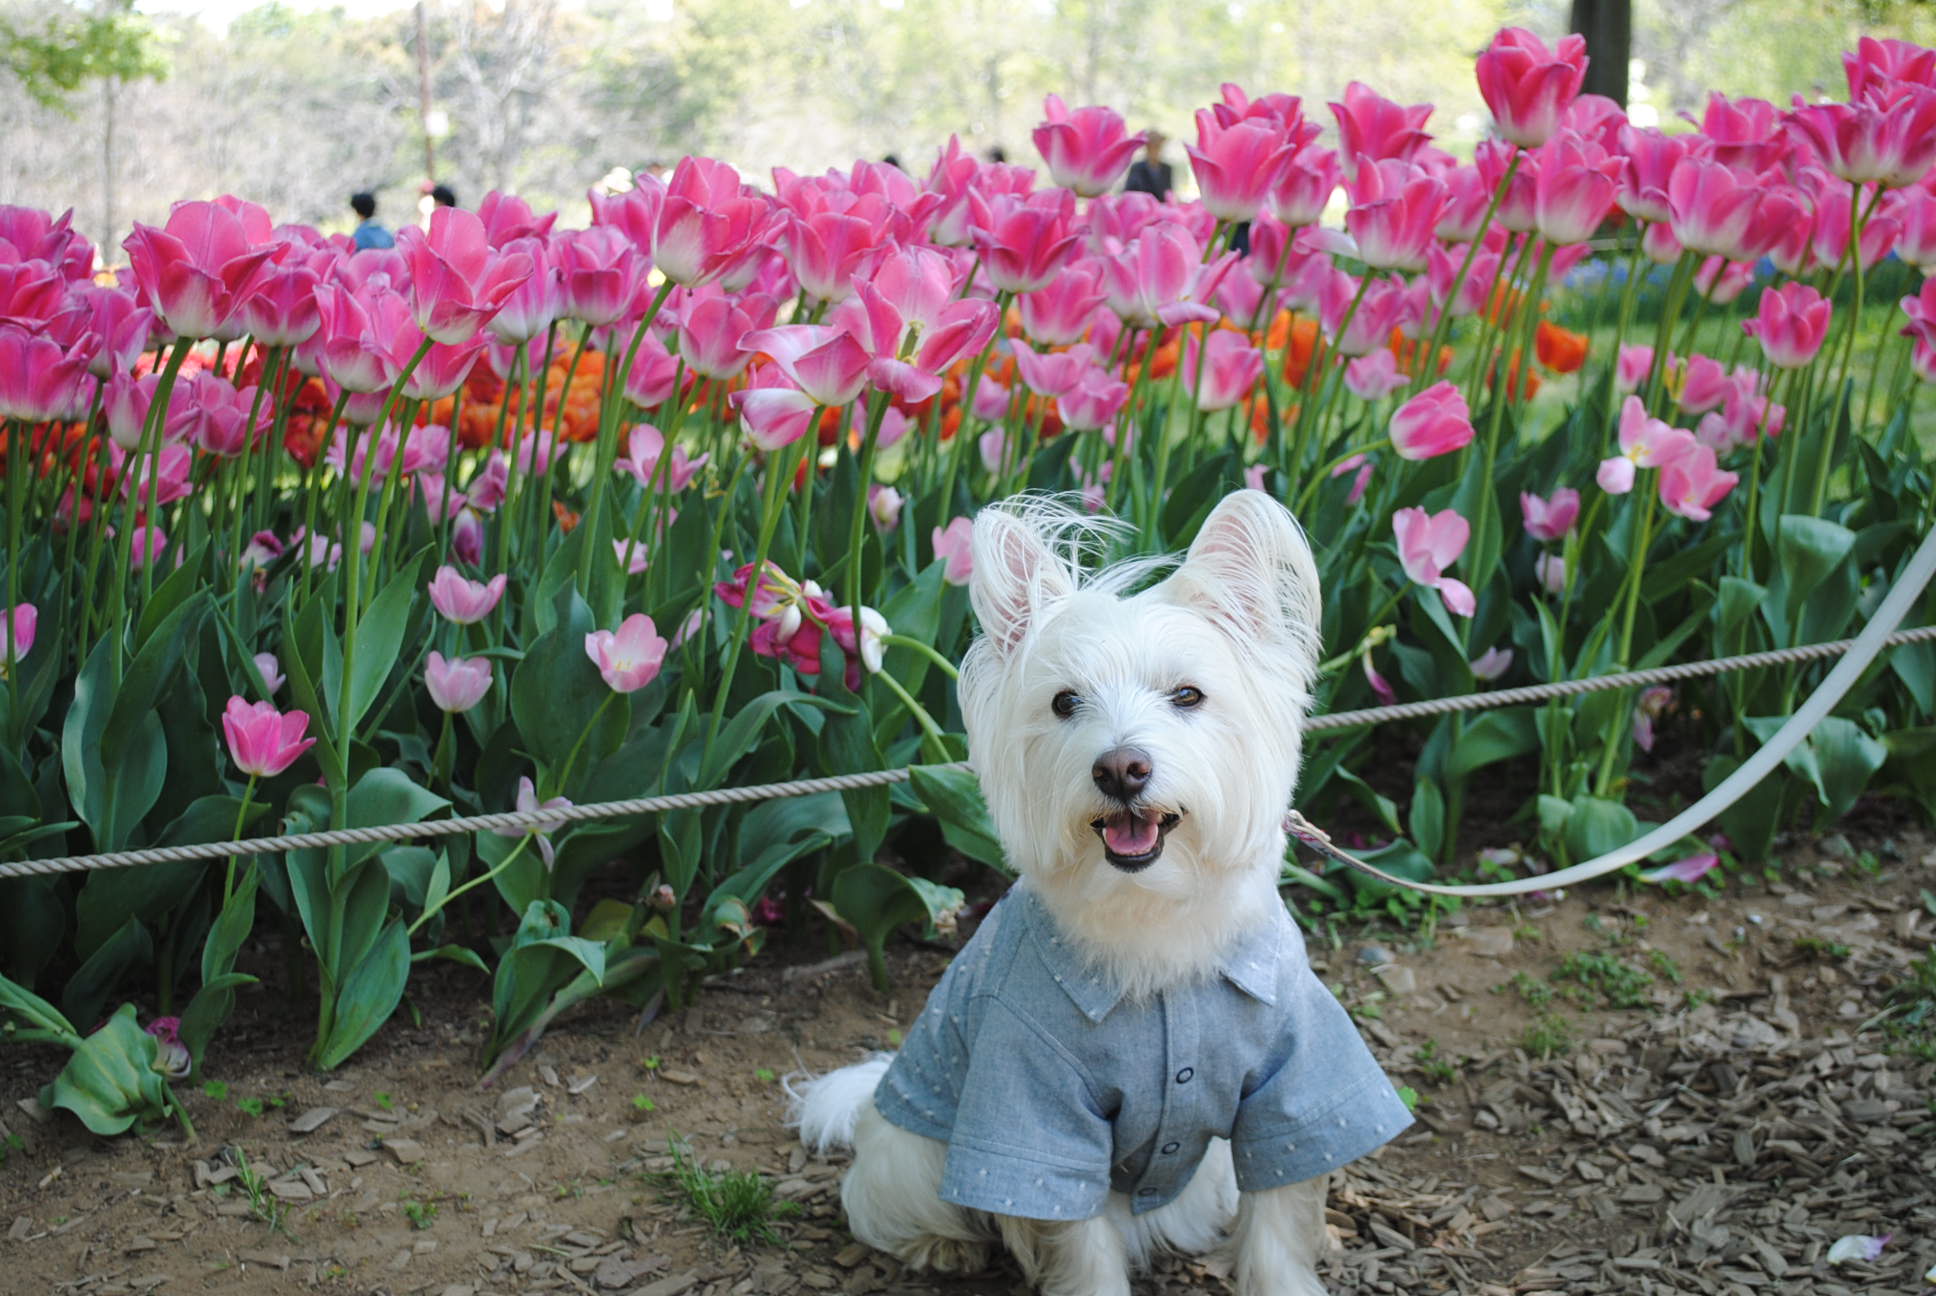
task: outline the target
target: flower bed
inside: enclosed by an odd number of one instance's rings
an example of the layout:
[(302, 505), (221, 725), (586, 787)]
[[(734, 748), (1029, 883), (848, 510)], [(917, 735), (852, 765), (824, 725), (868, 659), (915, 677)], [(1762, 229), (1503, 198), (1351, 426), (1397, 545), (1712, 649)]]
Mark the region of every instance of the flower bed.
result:
[[(1477, 64), (1498, 131), (1465, 163), (1432, 146), (1426, 106), (1401, 107), (1356, 84), (1322, 118), (1291, 97), (1225, 90), (1197, 116), (1196, 202), (1111, 193), (1140, 143), (1112, 110), (1050, 102), (1035, 141), (1048, 170), (976, 161), (951, 143), (921, 181), (885, 164), (811, 177), (776, 171), (770, 194), (704, 157), (594, 200), (592, 228), (570, 231), (501, 193), (366, 252), (233, 198), (178, 204), (163, 227), (137, 226), (115, 277), (60, 217), (0, 208), (0, 373), (6, 541), (0, 648), (0, 859), (530, 808), (920, 763), (910, 786), (543, 830), (0, 883), (0, 995), (36, 1036), (151, 1066), (197, 1068), (241, 984), (235, 960), (258, 922), (299, 937), (319, 1009), (310, 1063), (340, 1064), (396, 1010), (415, 962), (450, 957), (492, 977), (492, 1062), (515, 1057), (560, 1010), (596, 992), (678, 1003), (696, 976), (749, 955), (783, 914), (838, 923), (875, 951), (899, 923), (949, 921), (961, 893), (881, 862), (912, 824), (937, 822), (954, 850), (1000, 867), (972, 779), (937, 767), (964, 755), (950, 677), (969, 636), (967, 519), (979, 504), (1024, 489), (1061, 490), (1132, 520), (1139, 552), (1178, 548), (1224, 491), (1249, 484), (1290, 502), (1314, 540), (1327, 596), (1321, 704), (1332, 710), (1844, 636), (1927, 528), (1936, 497), (1910, 422), (1917, 388), (1936, 377), (1936, 191), (1936, 52), (1870, 40), (1848, 56), (1849, 100), (1783, 110), (1715, 97), (1696, 132), (1635, 130), (1614, 104), (1577, 94), (1585, 51), (1506, 30)], [(1585, 857), (1632, 837), (1631, 774), (1663, 725), (1719, 780), (1809, 686), (1805, 668), (1415, 725), (1415, 774), (1403, 805), (1364, 777), (1364, 729), (1313, 743), (1300, 802), (1358, 801), (1389, 839), (1371, 858), (1418, 877), (1453, 859), (1473, 779), (1524, 778), (1524, 833), (1544, 858)], [(1668, 876), (1761, 859), (1782, 823), (1837, 818), (1867, 791), (1936, 795), (1936, 651), (1899, 647), (1794, 758)], [(165, 1109), (154, 1084), (56, 1092), (99, 1129)], [(172, 1027), (80, 1033), (136, 985)], [(1387, 897), (1295, 870), (1330, 902)], [(1560, 284), (1596, 334), (1549, 319)], [(1646, 266), (1668, 267), (1664, 294), (1635, 315)], [(1876, 300), (1882, 278), (1914, 278), (1899, 311)]]

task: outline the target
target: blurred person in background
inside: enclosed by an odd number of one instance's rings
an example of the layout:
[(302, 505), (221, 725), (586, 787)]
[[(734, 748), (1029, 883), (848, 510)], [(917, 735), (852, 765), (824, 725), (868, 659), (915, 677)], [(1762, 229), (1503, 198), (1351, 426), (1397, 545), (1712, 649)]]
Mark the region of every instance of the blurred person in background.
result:
[(373, 193), (361, 191), (351, 195), (349, 204), (360, 220), (352, 234), (352, 241), (357, 250), (390, 248), (394, 246), (394, 238), (390, 231), (375, 219), (376, 203)]
[(1154, 127), (1146, 130), (1145, 157), (1131, 164), (1124, 183), (1125, 192), (1143, 192), (1151, 194), (1161, 201), (1168, 200), (1173, 188), (1172, 168), (1161, 159), (1166, 138)]

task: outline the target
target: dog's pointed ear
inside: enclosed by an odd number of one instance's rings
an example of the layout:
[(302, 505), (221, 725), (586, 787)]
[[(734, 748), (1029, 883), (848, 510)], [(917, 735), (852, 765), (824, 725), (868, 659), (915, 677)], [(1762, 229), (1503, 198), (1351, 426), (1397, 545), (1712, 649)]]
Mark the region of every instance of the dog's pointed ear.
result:
[(1049, 605), (1075, 591), (1075, 574), (1051, 516), (1039, 509), (998, 505), (982, 509), (975, 516), (972, 534), (972, 572), (969, 583), (972, 606), (986, 638), (1003, 653), (1013, 652)]
[(1171, 599), (1200, 611), (1236, 637), (1295, 649), (1315, 660), (1320, 635), (1321, 597), (1315, 562), (1301, 528), (1284, 506), (1261, 490), (1247, 489), (1230, 493), (1212, 510), (1191, 546), (1184, 562), (1162, 586)]

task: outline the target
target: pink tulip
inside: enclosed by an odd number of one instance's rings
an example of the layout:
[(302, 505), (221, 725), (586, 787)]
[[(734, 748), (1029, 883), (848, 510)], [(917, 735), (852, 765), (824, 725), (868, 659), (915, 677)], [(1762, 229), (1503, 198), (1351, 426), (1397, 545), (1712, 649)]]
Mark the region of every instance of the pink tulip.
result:
[(944, 384), (941, 375), (960, 358), (984, 349), (999, 323), (995, 303), (984, 300), (948, 300), (953, 279), (941, 254), (929, 249), (903, 249), (887, 254), (867, 277), (855, 276), (854, 295), (833, 311), (832, 325), (849, 333), (869, 355), (865, 376), (878, 388), (904, 400), (918, 402), (936, 394)]
[(1220, 313), (1207, 302), (1218, 283), (1234, 263), (1234, 255), (1227, 254), (1206, 267), (1201, 243), (1182, 225), (1165, 223), (1147, 227), (1118, 254), (1103, 261), (1105, 291), (1110, 309), (1126, 323), (1143, 328), (1215, 321)]
[(65, 308), (69, 285), (55, 267), (43, 261), (0, 262), (0, 323), (10, 324), (36, 332), (42, 331)]
[(883, 252), (890, 235), (883, 222), (888, 207), (884, 202), (857, 204), (845, 211), (823, 210), (789, 217), (783, 242), (788, 262), (804, 292), (819, 302), (840, 302), (851, 292), (852, 278)]
[(1342, 164), (1336, 151), (1307, 144), (1294, 154), (1266, 195), (1266, 203), (1276, 220), (1292, 228), (1314, 225), (1321, 219), (1342, 179)]
[(540, 216), (536, 215), (528, 202), (518, 196), (494, 190), (484, 195), (476, 209), (492, 248), (507, 249), (512, 242), (528, 238), (543, 239), (548, 235), (557, 218), (557, 213), (553, 212)]
[(1936, 90), (1898, 82), (1886, 90), (1874, 90), (1856, 102), (1808, 104), (1797, 95), (1794, 110), (1785, 115), (1786, 124), (1797, 143), (1811, 152), (1831, 174), (1853, 184), (1881, 183), (1896, 187), (1917, 183), (1936, 162)]
[(658, 676), (668, 645), (666, 640), (658, 635), (652, 619), (644, 614), (635, 614), (624, 620), (617, 632), (602, 630), (585, 635), (585, 650), (608, 686), (616, 693), (629, 694), (642, 688)]
[(565, 317), (600, 327), (608, 326), (634, 313), (642, 306), (641, 295), (649, 290), (649, 262), (623, 232), (608, 226), (596, 225), (586, 230), (567, 231), (555, 236), (549, 250), (561, 275)]
[[(623, 567), (628, 575), (641, 575), (650, 569), (650, 556), (646, 545), (634, 542), (630, 537), (616, 538), (612, 541), (615, 561)], [(673, 513), (676, 519), (676, 509)]]
[(1093, 349), (1084, 343), (1066, 351), (1038, 352), (1018, 345), (1013, 353), (1017, 376), (1036, 395), (1053, 398), (1061, 396), (1074, 388), (1086, 372), (1095, 366)]
[(447, 565), (439, 567), (428, 586), (431, 601), (437, 611), (454, 624), (465, 625), (478, 623), (495, 610), (506, 588), (508, 577), (504, 572), (492, 577), (488, 583), (472, 581), (464, 577), (453, 567)]
[(673, 445), (671, 459), (663, 475), (659, 474), (660, 459), (665, 452), (665, 440), (662, 433), (650, 424), (641, 424), (632, 429), (627, 438), (627, 454), (614, 462), (614, 471), (629, 473), (644, 489), (665, 489), (675, 493), (686, 490), (710, 458), (710, 454), (702, 454), (696, 459), (689, 458), (683, 446)]
[(1698, 881), (1719, 864), (1719, 856), (1713, 853), (1703, 853), (1686, 857), (1640, 874), (1641, 880), (1656, 883), (1672, 880), (1690, 885)]
[(320, 351), (323, 369), (330, 380), (351, 393), (376, 393), (388, 390), (408, 363), (422, 337), (411, 317), (408, 300), (390, 288), (372, 288), (355, 291), (338, 284), (324, 283), (315, 293), (321, 323), (313, 340)]
[(1841, 54), (1852, 100), (1872, 90), (1887, 90), (1893, 83), (1900, 82), (1936, 87), (1936, 51), (1906, 41), (1863, 36), (1858, 42), (1857, 49)]
[[(214, 371), (203, 371), (189, 380), (176, 384), (169, 423), (174, 425), (176, 413), (185, 421), (185, 437), (203, 452), (233, 458), (269, 429), (273, 416), (268, 401), (258, 402), (255, 386), (238, 390)], [(248, 425), (252, 410), (257, 418), (253, 427)]]
[[(1753, 280), (1756, 267), (1750, 263), (1710, 255), (1698, 265), (1692, 278), (1692, 288), (1710, 303), (1725, 306), (1737, 300)], [(1761, 205), (1765, 208), (1769, 205), (1765, 202)]]
[[(1850, 187), (1817, 170), (1803, 173), (1804, 183), (1813, 181), (1814, 219), (1811, 234), (1811, 251), (1818, 264), (1831, 267), (1840, 266), (1849, 252), (1851, 224)], [(1900, 231), (1899, 220), (1893, 215), (1880, 210), (1864, 222), (1861, 238), (1856, 250), (1864, 270), (1871, 270), (1892, 250)]]
[(1556, 595), (1562, 594), (1565, 588), (1567, 576), (1565, 558), (1557, 553), (1542, 552), (1536, 557), (1534, 569), (1536, 580), (1549, 594)]
[(1514, 649), (1495, 647), (1488, 650), (1479, 657), (1469, 662), (1469, 668), (1476, 679), (1487, 682), (1495, 681), (1505, 675), (1510, 669), (1515, 657)]
[(1470, 443), (1474, 434), (1467, 403), (1457, 387), (1449, 381), (1441, 381), (1410, 399), (1393, 414), (1389, 427), (1389, 435), (1395, 451), (1401, 458), (1417, 461), (1456, 451)]
[(766, 353), (793, 384), (815, 404), (825, 407), (842, 406), (855, 399), (867, 382), (872, 356), (852, 333), (826, 325), (789, 325), (751, 332), (741, 339), (740, 346), (743, 351)]
[(179, 1038), (181, 1019), (176, 1016), (165, 1016), (152, 1019), (144, 1029), (145, 1033), (155, 1039), (156, 1058), (152, 1066), (155, 1071), (174, 1080), (186, 1079), (193, 1070), (193, 1057), (189, 1049)]
[(158, 455), (142, 457), (123, 467), (120, 479), (123, 490), (132, 492), (143, 507), (171, 503), (189, 496), (194, 488), (191, 476), (193, 452), (186, 445), (164, 445)]
[[(499, 836), (514, 838), (528, 835), (534, 837), (542, 860), (548, 871), (555, 866), (555, 848), (548, 835), (566, 826), (565, 820), (541, 820), (529, 827), (521, 829), (492, 829)], [(566, 797), (558, 796), (539, 802), (531, 777), (519, 776), (514, 809), (519, 813), (570, 808), (574, 803)]]
[(1719, 407), (1731, 393), (1730, 379), (1726, 369), (1720, 361), (1706, 355), (1696, 354), (1688, 358), (1682, 371), (1677, 404), (1687, 414), (1700, 414)]
[(1122, 116), (1108, 107), (1086, 107), (1070, 111), (1059, 96), (1050, 93), (1044, 101), (1045, 121), (1033, 130), (1032, 141), (1048, 166), (1052, 182), (1090, 198), (1112, 191), (1146, 140), (1143, 134), (1128, 135)]
[(1211, 329), (1201, 346), (1193, 333), (1185, 333), (1182, 377), (1199, 409), (1210, 412), (1233, 408), (1246, 400), (1263, 374), (1264, 362), (1262, 351), (1251, 343), (1247, 335), (1227, 329)]
[(1783, 133), (1780, 111), (1770, 102), (1754, 98), (1729, 99), (1717, 93), (1710, 93), (1700, 124), (1705, 154), (1724, 166), (1759, 172), (1773, 168), (1783, 161), (1790, 149), (1789, 137)]
[(1730, 492), (1738, 481), (1738, 474), (1719, 470), (1715, 450), (1710, 446), (1696, 442), (1662, 466), (1658, 486), (1661, 503), (1672, 512), (1691, 521), (1701, 522), (1710, 519), (1712, 508)]
[(1619, 185), (1615, 201), (1622, 210), (1640, 220), (1662, 224), (1672, 218), (1666, 190), (1675, 167), (1688, 152), (1690, 136), (1669, 135), (1656, 129), (1637, 130), (1627, 126), (1620, 131), (1620, 160)]
[(1370, 651), (1366, 651), (1360, 659), (1362, 670), (1367, 682), (1380, 705), (1388, 706), (1396, 703), (1398, 699), (1396, 691), (1375, 665)]
[(1691, 432), (1671, 427), (1662, 420), (1649, 416), (1638, 396), (1630, 396), (1623, 402), (1618, 435), (1621, 454), (1602, 461), (1596, 475), (1597, 482), (1607, 494), (1624, 494), (1632, 489), (1638, 469), (1663, 467), (1693, 449), (1696, 443)]
[(1075, 218), (1075, 194), (1066, 190), (1046, 190), (1022, 199), (999, 197), (985, 203), (972, 190), (970, 196), (974, 236), (989, 283), (1002, 292), (1033, 292), (1047, 286), (1080, 248)]
[(1878, 211), (1894, 220), (1899, 230), (1895, 251), (1902, 260), (1926, 273), (1936, 268), (1936, 195), (1924, 187), (1888, 191)]
[(1080, 260), (1064, 268), (1043, 288), (1018, 295), (1017, 304), (1024, 332), (1032, 341), (1045, 346), (1069, 346), (1081, 340), (1087, 332), (1097, 309), (1108, 298), (1104, 288), (1105, 269), (1101, 261)]
[(1814, 289), (1803, 283), (1789, 281), (1778, 288), (1772, 287), (1762, 292), (1756, 318), (1745, 322), (1742, 327), (1746, 334), (1758, 340), (1770, 365), (1784, 369), (1803, 368), (1813, 361), (1824, 343), (1832, 315), (1832, 304)]
[(1540, 147), (1534, 191), (1534, 229), (1550, 244), (1569, 245), (1582, 243), (1592, 236), (1614, 207), (1620, 159), (1608, 156), (1597, 144), (1589, 144), (1571, 131), (1561, 131)]
[(868, 509), (870, 517), (877, 529), (883, 532), (893, 532), (898, 526), (904, 502), (903, 496), (896, 488), (879, 483), (871, 483), (868, 489)]
[(1675, 239), (1687, 250), (1732, 257), (1752, 227), (1763, 188), (1751, 177), (1746, 177), (1715, 161), (1690, 156), (1677, 163), (1669, 179), (1668, 194), (1671, 227)]
[(1636, 746), (1643, 751), (1651, 751), (1654, 744), (1654, 722), (1672, 707), (1675, 697), (1673, 688), (1655, 685), (1643, 690), (1636, 702), (1633, 719), (1633, 735)]
[(1547, 541), (1562, 539), (1573, 526), (1580, 512), (1581, 500), (1577, 490), (1563, 487), (1554, 491), (1550, 498), (1545, 499), (1525, 491), (1519, 495), (1525, 532), (1538, 540)]
[(973, 571), (972, 540), (972, 521), (966, 517), (955, 517), (943, 528), (934, 528), (931, 537), (932, 548), (936, 559), (945, 562), (943, 577), (946, 583), (958, 586), (967, 586)]
[(268, 694), (272, 696), (278, 691), (286, 681), (285, 675), (281, 672), (278, 660), (272, 652), (253, 655), (252, 662), (257, 672), (261, 677)]
[(1342, 103), (1332, 102), (1329, 106), (1337, 122), (1342, 154), (1353, 172), (1361, 162), (1388, 159), (1410, 160), (1432, 137), (1421, 128), (1432, 112), (1432, 105), (1402, 106), (1379, 95), (1363, 84), (1353, 81), (1346, 86)]
[(216, 202), (188, 201), (175, 204), (163, 228), (137, 223), (125, 243), (133, 275), (144, 301), (175, 334), (190, 338), (212, 337), (224, 333), (269, 272), (276, 246), (255, 246), (243, 217)]
[[(641, 337), (639, 348), (634, 355), (634, 362), (626, 377), (625, 393), (628, 400), (639, 407), (649, 409), (664, 405), (678, 393), (682, 377), (680, 361), (672, 355), (655, 330), (648, 329)], [(684, 374), (683, 379), (688, 386), (692, 380), (692, 375)]]
[(1632, 393), (1647, 379), (1652, 367), (1654, 355), (1653, 348), (1642, 344), (1624, 344), (1620, 349), (1616, 366), (1616, 389), (1622, 393)]
[(1349, 274), (1337, 270), (1325, 287), (1319, 311), (1321, 325), (1337, 353), (1349, 357), (1361, 356), (1387, 344), (1391, 331), (1406, 321), (1408, 307), (1404, 285), (1395, 279), (1376, 280), (1364, 292), (1355, 313), (1351, 312), (1352, 301), (1358, 298), (1358, 284)]
[(489, 317), (485, 325), (494, 341), (505, 344), (526, 343), (544, 334), (566, 309), (566, 295), (563, 269), (545, 241), (535, 237), (519, 237), (502, 244), (493, 240), (493, 247), (501, 247), (506, 256), (521, 256), (529, 260), (532, 272), (503, 301), (498, 310)]
[(1368, 353), (1350, 362), (1345, 368), (1344, 379), (1345, 386), (1362, 399), (1368, 401), (1380, 400), (1409, 386), (1411, 378), (1400, 370), (1395, 354), (1388, 348), (1382, 348)]
[[(1455, 318), (1466, 318), (1484, 311), (1493, 299), (1502, 256), (1498, 251), (1479, 251), (1467, 265), (1465, 246), (1446, 247), (1435, 245), (1427, 250), (1427, 281), (1431, 304), (1435, 309), (1445, 311)], [(1453, 284), (1462, 265), (1466, 266), (1466, 277), (1460, 284), (1457, 299), (1451, 298)]]
[(11, 607), (5, 619), (0, 621), (0, 632), (4, 632), (5, 642), (0, 647), (0, 663), (9, 660), (16, 662), (25, 658), (34, 646), (38, 621), (38, 611), (36, 605), (29, 603), (20, 603)]
[(767, 199), (741, 182), (737, 171), (728, 164), (709, 158), (689, 156), (680, 159), (667, 183), (653, 232), (652, 255), (657, 268), (672, 282), (688, 286), (717, 280), (741, 261), (756, 244), (764, 244), (774, 229), (776, 214)]
[(778, 364), (767, 364), (754, 369), (748, 377), (747, 386), (731, 393), (729, 400), (740, 416), (742, 427), (751, 443), (759, 450), (770, 453), (790, 445), (806, 434), (819, 407), (815, 399), (793, 385)]
[(1356, 242), (1359, 259), (1374, 269), (1425, 270), (1427, 249), (1433, 245), (1437, 223), (1446, 201), (1445, 185), (1411, 163), (1394, 160), (1361, 163), (1350, 186), (1352, 205), (1345, 215), (1345, 226)]
[(482, 657), (446, 659), (434, 649), (429, 655), (425, 671), (426, 686), (433, 703), (442, 711), (453, 714), (467, 712), (480, 702), (492, 685), (493, 673), (490, 659)]
[(154, 316), (152, 310), (139, 305), (134, 294), (126, 289), (85, 283), (72, 286), (68, 300), (86, 310), (85, 330), (100, 338), (100, 346), (89, 357), (89, 372), (104, 381), (115, 374), (131, 371), (140, 355), (149, 345)]
[(0, 204), (0, 261), (43, 261), (53, 266), (69, 281), (84, 281), (91, 276), (96, 257), (93, 245), (71, 228), (72, 209), (55, 218), (45, 211), (26, 207)]
[(1447, 609), (1458, 615), (1472, 617), (1476, 608), (1476, 601), (1470, 588), (1458, 580), (1444, 576), (1442, 572), (1462, 555), (1470, 536), (1470, 523), (1453, 508), (1429, 515), (1422, 508), (1399, 509), (1392, 517), (1401, 565), (1409, 578), (1422, 585), (1439, 591)]
[(0, 417), (19, 419), (26, 423), (77, 420), (86, 417), (97, 383), (89, 374), (89, 348), (79, 343), (67, 350), (50, 337), (35, 334), (15, 325), (0, 323)]
[(315, 295), (321, 280), (316, 270), (293, 257), (286, 261), (270, 266), (259, 287), (240, 306), (239, 318), (247, 333), (258, 343), (271, 346), (294, 346), (308, 339), (321, 326)]
[(1099, 429), (1107, 430), (1115, 424), (1130, 396), (1128, 384), (1119, 380), (1108, 370), (1093, 366), (1084, 370), (1072, 387), (1057, 398), (1057, 411), (1065, 426), (1072, 431)]
[(410, 267), (410, 307), (423, 334), (442, 343), (468, 343), (530, 278), (536, 266), (524, 252), (495, 252), (484, 234), (484, 221), (462, 207), (439, 207), (431, 212), (428, 232), (407, 224), (397, 234), (397, 248)]
[(679, 353), (689, 371), (704, 378), (724, 380), (738, 377), (744, 371), (752, 356), (737, 345), (746, 334), (771, 326), (778, 306), (774, 299), (758, 292), (734, 299), (721, 294), (715, 287), (688, 298), (679, 315), (677, 330)]
[(1282, 178), (1297, 150), (1283, 127), (1265, 118), (1244, 118), (1225, 125), (1211, 109), (1199, 109), (1196, 115), (1197, 144), (1185, 147), (1206, 209), (1220, 220), (1234, 222), (1255, 220), (1266, 197)]
[(1481, 96), (1493, 113), (1501, 137), (1524, 148), (1540, 148), (1559, 127), (1564, 112), (1579, 94), (1588, 61), (1584, 39), (1576, 34), (1562, 37), (1556, 49), (1550, 49), (1532, 32), (1512, 27), (1502, 29), (1478, 59), (1475, 68)]
[(221, 720), (231, 757), (238, 769), (254, 778), (272, 777), (283, 772), (317, 740), (304, 737), (308, 723), (308, 715), (300, 710), (282, 714), (268, 701), (250, 703), (237, 694), (229, 699)]

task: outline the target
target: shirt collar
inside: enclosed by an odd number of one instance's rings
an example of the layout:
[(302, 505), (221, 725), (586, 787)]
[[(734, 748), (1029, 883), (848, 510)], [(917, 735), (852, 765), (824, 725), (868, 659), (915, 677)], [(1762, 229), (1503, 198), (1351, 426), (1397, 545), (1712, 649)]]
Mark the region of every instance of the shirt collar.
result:
[[(1024, 881), (1012, 891), (1034, 936), (1046, 968), (1079, 1010), (1092, 1022), (1101, 1022), (1122, 998), (1122, 990), (1098, 969), (1083, 959), (1073, 944), (1064, 937), (1040, 899)], [(1289, 920), (1281, 909), (1273, 920), (1258, 924), (1241, 935), (1218, 961), (1218, 971), (1240, 990), (1268, 1006), (1276, 1004), (1283, 924)]]

